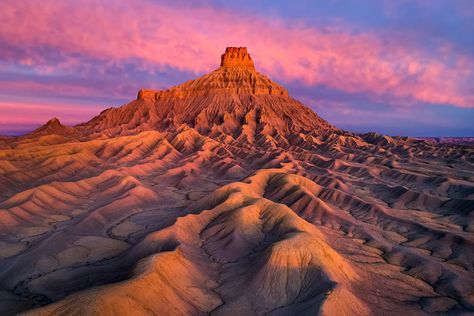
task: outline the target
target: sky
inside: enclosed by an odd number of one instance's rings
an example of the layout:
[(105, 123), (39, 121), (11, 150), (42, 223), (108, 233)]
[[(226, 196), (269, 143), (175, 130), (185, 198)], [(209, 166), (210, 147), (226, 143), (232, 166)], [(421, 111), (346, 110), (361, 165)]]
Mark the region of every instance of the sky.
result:
[(56, 116), (67, 126), (86, 121), (107, 108), (119, 106), (134, 99), (139, 88), (164, 89), (210, 72), (219, 66), (220, 56), (227, 46), (247, 46), (257, 70), (288, 89), (291, 96), (301, 101), (335, 126), (355, 132), (373, 131), (390, 135), (417, 136), (474, 136), (474, 3), (470, 0), (312, 0), (288, 1), (276, 0), (230, 1), (222, 0), (180, 1), (138, 0), (134, 1), (82, 0), (1, 0), (0, 6), (0, 135), (16, 135), (30, 131)]

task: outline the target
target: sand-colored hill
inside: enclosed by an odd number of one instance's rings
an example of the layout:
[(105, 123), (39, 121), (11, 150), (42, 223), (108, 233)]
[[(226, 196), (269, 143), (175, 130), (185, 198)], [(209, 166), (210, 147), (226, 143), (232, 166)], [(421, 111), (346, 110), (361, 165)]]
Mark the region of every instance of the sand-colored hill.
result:
[(474, 311), (474, 148), (405, 138), (395, 138), (373, 133), (357, 135), (335, 128), (287, 94), (286, 90), (257, 72), (246, 48), (228, 48), (221, 58), (221, 66), (209, 74), (165, 91), (141, 90), (136, 100), (119, 108), (108, 109), (86, 123), (66, 128), (56, 119), (26, 136), (0, 139), (0, 310), (5, 314), (24, 312), (34, 315), (202, 315), (391, 315), (466, 314)]

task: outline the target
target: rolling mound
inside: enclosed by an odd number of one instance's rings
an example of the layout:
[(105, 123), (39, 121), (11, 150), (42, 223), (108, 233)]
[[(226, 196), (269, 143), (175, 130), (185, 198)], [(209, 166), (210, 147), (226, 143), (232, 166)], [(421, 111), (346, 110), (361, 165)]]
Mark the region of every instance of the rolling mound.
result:
[(57, 315), (83, 314), (116, 315), (255, 315), (391, 315), (466, 314), (474, 312), (474, 149), (469, 146), (373, 134), (356, 135), (334, 127), (304, 105), (290, 97), (285, 89), (256, 71), (252, 59), (245, 48), (228, 48), (221, 58), (221, 66), (207, 75), (164, 91), (140, 89), (137, 99), (121, 107), (105, 110), (88, 122), (68, 128), (55, 119), (23, 137), (0, 138), (0, 311), (6, 314)]

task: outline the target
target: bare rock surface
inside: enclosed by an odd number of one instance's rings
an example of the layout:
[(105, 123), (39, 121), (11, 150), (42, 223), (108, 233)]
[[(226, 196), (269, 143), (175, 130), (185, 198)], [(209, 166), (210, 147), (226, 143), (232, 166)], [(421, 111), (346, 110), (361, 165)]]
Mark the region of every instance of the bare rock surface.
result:
[(468, 314), (474, 312), (474, 148), (371, 133), (356, 135), (334, 127), (298, 101), (289, 96), (286, 90), (257, 71), (246, 48), (227, 48), (219, 68), (202, 77), (164, 91), (140, 90), (137, 99), (121, 107), (108, 109), (84, 124), (66, 128), (56, 119), (26, 136), (0, 138), (0, 310), (5, 314), (23, 313), (34, 315), (267, 315), (399, 315)]

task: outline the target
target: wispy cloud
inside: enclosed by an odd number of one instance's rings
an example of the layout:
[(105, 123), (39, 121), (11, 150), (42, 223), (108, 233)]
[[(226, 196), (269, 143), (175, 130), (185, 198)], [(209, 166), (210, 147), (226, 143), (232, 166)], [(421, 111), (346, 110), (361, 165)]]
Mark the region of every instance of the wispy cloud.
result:
[(216, 66), (220, 52), (228, 45), (245, 45), (249, 47), (259, 69), (280, 81), (299, 81), (309, 86), (321, 85), (348, 92), (359, 92), (367, 94), (375, 100), (389, 100), (400, 98), (417, 103), (448, 104), (461, 107), (474, 107), (474, 90), (471, 83), (474, 78), (474, 62), (471, 56), (458, 53), (446, 42), (429, 49), (399, 40), (390, 40), (398, 34), (376, 31), (357, 34), (340, 24), (336, 27), (319, 28), (298, 22), (239, 13), (212, 7), (171, 6), (147, 1), (122, 2), (104, 1), (15, 1), (5, 0), (0, 5), (0, 17), (2, 21), (0, 58), (4, 60), (32, 67), (42, 67), (44, 72), (66, 71), (95, 67), (98, 76), (109, 67), (131, 64), (143, 70), (153, 72), (170, 67), (184, 71), (199, 73), (207, 71)]

